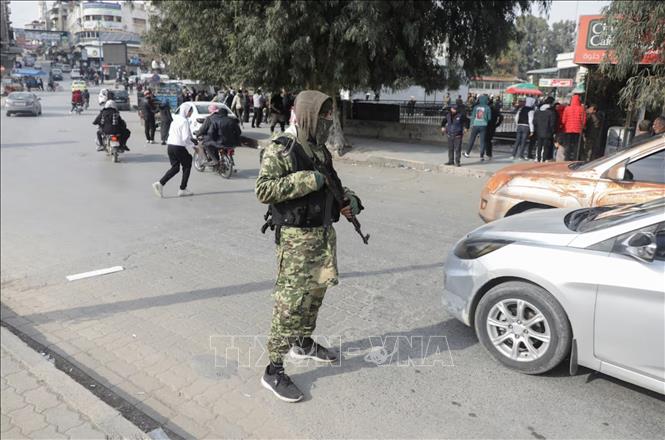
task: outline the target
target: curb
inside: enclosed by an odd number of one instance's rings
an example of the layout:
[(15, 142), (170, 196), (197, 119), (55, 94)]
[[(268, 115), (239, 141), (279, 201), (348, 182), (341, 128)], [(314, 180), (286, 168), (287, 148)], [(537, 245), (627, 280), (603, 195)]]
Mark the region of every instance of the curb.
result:
[[(341, 156), (336, 156), (336, 158), (350, 164), (376, 166), (390, 168), (405, 168), (423, 171), (434, 171), (454, 175), (468, 177), (483, 178), (491, 176), (494, 172), (464, 166), (460, 167), (448, 166), (440, 164), (433, 164), (421, 161), (417, 161), (381, 156), (370, 155), (365, 159), (356, 159), (347, 155), (348, 153)], [(258, 148), (263, 150), (270, 142), (270, 140), (260, 140), (258, 143)]]
[(369, 165), (390, 168), (407, 168), (422, 171), (434, 171), (454, 175), (467, 177), (484, 178), (493, 175), (493, 171), (480, 170), (476, 168), (448, 166), (440, 164), (433, 164), (420, 161), (414, 161), (403, 159), (380, 156), (368, 156), (367, 159), (361, 160), (343, 155), (337, 158), (348, 163), (363, 165)]
[(110, 407), (53, 365), (45, 358), (33, 350), (5, 327), (0, 327), (0, 331), (3, 348), (9, 352), (23, 363), (30, 372), (44, 382), (54, 391), (58, 394), (69, 404), (85, 416), (95, 425), (106, 433), (106, 438), (113, 439), (121, 438), (126, 439), (149, 439), (148, 435), (125, 419), (119, 412)]

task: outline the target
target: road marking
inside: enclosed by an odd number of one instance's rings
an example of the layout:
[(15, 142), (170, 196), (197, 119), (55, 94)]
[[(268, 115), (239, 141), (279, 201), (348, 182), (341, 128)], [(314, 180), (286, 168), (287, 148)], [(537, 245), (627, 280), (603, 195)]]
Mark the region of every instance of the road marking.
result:
[(121, 271), (125, 268), (121, 266), (113, 266), (115, 267), (106, 268), (87, 272), (71, 275), (69, 275), (66, 277), (68, 281), (73, 281), (91, 277), (103, 275)]

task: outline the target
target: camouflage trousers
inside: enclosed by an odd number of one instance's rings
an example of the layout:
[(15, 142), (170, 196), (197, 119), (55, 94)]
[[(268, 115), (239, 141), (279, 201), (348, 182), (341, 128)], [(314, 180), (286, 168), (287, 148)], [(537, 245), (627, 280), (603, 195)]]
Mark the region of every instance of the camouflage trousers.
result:
[(311, 336), (316, 326), (316, 320), (328, 286), (336, 285), (338, 281), (336, 258), (336, 238), (334, 229), (330, 227), (326, 233), (323, 228), (282, 228), (279, 245), (277, 249), (278, 271), (277, 279), (273, 295), (275, 302), (267, 348), (271, 362), (280, 363), (287, 352), (299, 339)]
[(326, 287), (307, 291), (288, 288), (277, 288), (274, 293), (275, 302), (270, 332), (267, 344), (270, 360), (275, 363), (281, 363), (291, 347), (303, 338), (311, 336), (315, 328), (319, 309), (322, 304), (326, 290)]

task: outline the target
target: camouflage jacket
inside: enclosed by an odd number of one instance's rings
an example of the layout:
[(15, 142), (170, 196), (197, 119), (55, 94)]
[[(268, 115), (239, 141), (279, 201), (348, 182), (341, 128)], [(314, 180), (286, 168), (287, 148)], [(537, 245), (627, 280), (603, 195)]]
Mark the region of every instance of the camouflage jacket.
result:
[[(256, 182), (255, 192), (259, 202), (267, 204), (275, 204), (290, 200), (297, 199), (317, 190), (315, 171), (300, 171), (294, 172), (294, 165), (288, 155), (283, 154), (285, 146), (274, 142), (277, 137), (286, 136), (296, 141), (296, 137), (291, 129), (284, 133), (276, 135), (271, 143), (264, 150), (262, 155), (260, 172)], [(321, 161), (325, 160), (324, 154), (321, 147), (310, 144), (304, 149), (308, 149)], [(345, 187), (344, 191), (347, 196), (355, 196), (353, 192)]]
[[(285, 146), (274, 142), (275, 138), (263, 152), (260, 171), (256, 183), (255, 192), (259, 201), (266, 204), (275, 204), (302, 197), (318, 189), (314, 171), (302, 171), (294, 172), (294, 165), (288, 155), (283, 154)], [(318, 157), (323, 159), (323, 153), (312, 150)], [(296, 139), (293, 134), (285, 133), (290, 139)]]

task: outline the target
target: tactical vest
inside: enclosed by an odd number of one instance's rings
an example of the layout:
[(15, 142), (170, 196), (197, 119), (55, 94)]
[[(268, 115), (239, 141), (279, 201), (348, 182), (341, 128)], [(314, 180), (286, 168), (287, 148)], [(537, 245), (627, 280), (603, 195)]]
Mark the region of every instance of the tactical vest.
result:
[[(279, 228), (284, 227), (326, 227), (339, 220), (340, 216), (340, 207), (325, 184), (321, 189), (310, 193), (302, 197), (270, 205), (265, 217), (266, 223), (262, 229), (263, 233), (269, 227), (276, 230), (276, 241), (279, 241)], [(287, 137), (283, 136), (273, 141), (286, 147), (281, 154), (288, 155), (293, 165), (293, 173), (300, 171), (315, 171), (316, 167), (312, 160), (305, 152), (303, 148), (298, 142)]]

